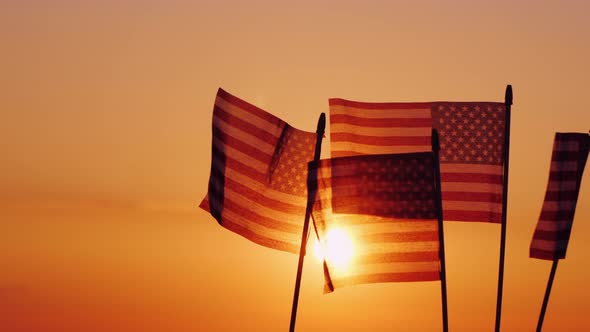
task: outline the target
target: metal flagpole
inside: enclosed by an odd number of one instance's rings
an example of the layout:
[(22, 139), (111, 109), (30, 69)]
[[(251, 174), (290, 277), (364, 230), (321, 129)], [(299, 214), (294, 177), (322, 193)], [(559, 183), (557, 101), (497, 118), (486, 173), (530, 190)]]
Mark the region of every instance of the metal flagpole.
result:
[(436, 129), (432, 129), (432, 148), (434, 157), (435, 179), (436, 207), (437, 209), (439, 234), (439, 251), (441, 266), (440, 274), (441, 284), (442, 316), (443, 314), (443, 331), (448, 332), (448, 319), (446, 273), (445, 255), (444, 246), (443, 218), (440, 176), (440, 172), (439, 149), (440, 149), (438, 133)]
[(553, 282), (558, 264), (559, 259), (555, 258), (553, 262), (552, 267), (548, 281), (544, 298), (537, 326), (536, 331), (539, 332), (542, 330), (542, 326), (548, 302), (552, 287)]
[(496, 310), (495, 331), (500, 332), (501, 313), (502, 305), (503, 280), (505, 254), (506, 236), (507, 199), (508, 193), (509, 158), (510, 134), (511, 106), (513, 102), (513, 94), (511, 85), (507, 85), (505, 95), (505, 106), (506, 110), (505, 119), (505, 136), (503, 162), (504, 160), (503, 174), (504, 178), (503, 189), (502, 219), (501, 228), (501, 242), (500, 247), (499, 270), (497, 294), (497, 302)]
[[(291, 315), (290, 326), (289, 332), (294, 332), (297, 312), (303, 265), (309, 230), (309, 221), (315, 199), (317, 188), (317, 169), (311, 166), (308, 170), (308, 178), (307, 182), (308, 190), (308, 196), (305, 216), (302, 235), (296, 279)], [(320, 159), (322, 141), (325, 130), (326, 118), (325, 113), (322, 113), (319, 118), (316, 132), (317, 136), (313, 162), (313, 164), (317, 165)]]

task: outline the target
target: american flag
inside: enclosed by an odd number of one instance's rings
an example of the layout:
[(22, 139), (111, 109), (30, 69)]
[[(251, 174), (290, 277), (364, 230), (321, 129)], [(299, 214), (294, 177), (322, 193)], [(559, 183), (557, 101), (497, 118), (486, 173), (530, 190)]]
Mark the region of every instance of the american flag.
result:
[(313, 218), (320, 244), (323, 249), (326, 266), (326, 292), (343, 286), (366, 283), (440, 280), (440, 249), (434, 180), (434, 163), (432, 151), (419, 153), (353, 156), (321, 160), (317, 167), (318, 189), (313, 211)]
[(530, 249), (530, 257), (549, 260), (565, 258), (566, 252), (571, 230), (583, 172), (589, 152), (590, 142), (590, 135), (581, 133), (556, 133), (553, 148), (548, 184), (542, 209), (537, 226), (534, 233)]
[(436, 102), (414, 103), (378, 103), (358, 102), (339, 99), (330, 99), (331, 157), (350, 156), (364, 154), (375, 154), (431, 151), (431, 128), (437, 129), (440, 137), (440, 161), (443, 214), (445, 220), (501, 223), (502, 211), (504, 132), (506, 107), (504, 103), (490, 102)]
[(220, 89), (215, 100), (213, 115), (212, 159), (208, 193), (199, 206), (206, 210), (224, 227), (254, 242), (267, 247), (295, 253), (299, 251), (307, 200), (307, 165), (313, 158), (316, 139), (315, 133), (298, 130), (275, 116)]

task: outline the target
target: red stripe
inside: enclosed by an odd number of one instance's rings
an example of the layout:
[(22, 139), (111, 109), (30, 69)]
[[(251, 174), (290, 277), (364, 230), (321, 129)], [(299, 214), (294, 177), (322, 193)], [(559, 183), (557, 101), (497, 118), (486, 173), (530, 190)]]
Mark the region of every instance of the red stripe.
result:
[(439, 236), (438, 231), (432, 231), (430, 232), (411, 232), (389, 233), (384, 233), (365, 235), (358, 237), (362, 243), (399, 243), (410, 242), (437, 241), (439, 240)]
[(443, 201), (466, 201), (479, 202), (502, 203), (502, 194), (489, 193), (473, 192), (448, 192), (442, 191), (442, 197)]
[(339, 132), (332, 132), (330, 137), (332, 142), (349, 142), (361, 144), (378, 145), (396, 145), (419, 146), (431, 145), (431, 138), (428, 136), (405, 136), (383, 137), (360, 135), (355, 134), (351, 133)]
[(289, 243), (276, 240), (261, 236), (239, 225), (234, 223), (228, 218), (224, 218), (223, 222), (221, 226), (248, 239), (253, 242), (266, 247), (283, 251), (294, 253), (298, 253), (301, 245), (297, 244)]
[(337, 98), (329, 98), (329, 106), (347, 106), (356, 108), (367, 109), (424, 109), (432, 107), (430, 102), (424, 102), (406, 103), (400, 102), (396, 103), (388, 102), (365, 102), (353, 101)]
[[(335, 193), (341, 186), (358, 185), (378, 185), (381, 190), (385, 191), (384, 185), (390, 187), (390, 193), (405, 193), (409, 192), (420, 193), (426, 192), (433, 193), (434, 189), (432, 184), (427, 185), (428, 181), (422, 184), (418, 179), (410, 179), (397, 177), (391, 177), (391, 179), (383, 179), (391, 173), (385, 170), (369, 171), (362, 170), (361, 165), (349, 164), (357, 167), (357, 176), (351, 176), (343, 172), (341, 168), (347, 165), (343, 163), (341, 164), (333, 164), (331, 168), (332, 169), (331, 186)], [(385, 164), (386, 160), (383, 163), (367, 162), (368, 167), (380, 167)], [(433, 173), (429, 174), (424, 174), (424, 177), (419, 180), (433, 181)], [(401, 174), (408, 173), (412, 171), (406, 168)], [(361, 176), (366, 176), (373, 177), (365, 179)], [(356, 191), (363, 191), (360, 187)]]
[(555, 141), (558, 142), (582, 142), (585, 140), (590, 140), (590, 135), (585, 133), (564, 132), (559, 132), (555, 134)]
[[(381, 218), (375, 218), (374, 216), (366, 215), (356, 215), (351, 218), (342, 219), (338, 220), (338, 227), (344, 227), (360, 225), (375, 224), (386, 223), (384, 224), (397, 223), (406, 223), (410, 220), (399, 218), (389, 218), (385, 219)], [(334, 223), (330, 218), (323, 219), (322, 216), (317, 216), (317, 221), (326, 224)], [(432, 222), (434, 224), (438, 223), (436, 219), (430, 220), (425, 220), (421, 220), (422, 221)], [(316, 216), (314, 213), (314, 219)], [(314, 211), (316, 208), (314, 206)]]
[[(332, 209), (334, 213), (370, 215), (389, 218), (410, 219), (435, 219), (437, 215), (434, 203), (434, 198), (429, 199), (413, 199), (407, 198), (402, 201), (376, 199), (375, 197), (369, 197), (371, 203), (366, 206), (358, 203), (368, 197), (358, 196), (354, 197), (332, 196)], [(414, 207), (413, 211), (409, 210)]]
[[(210, 205), (218, 204), (222, 208), (222, 222), (228, 218), (225, 211), (229, 211), (239, 215), (249, 223), (254, 224), (258, 224), (267, 228), (290, 233), (297, 235), (302, 231), (302, 227), (288, 223), (256, 213), (250, 206), (245, 206), (235, 202), (224, 196), (223, 205), (213, 201), (213, 198), (210, 197)], [(301, 213), (301, 222), (303, 225), (303, 213)]]
[(563, 250), (558, 251), (558, 252), (542, 250), (533, 248), (531, 248), (530, 251), (530, 256), (531, 258), (535, 258), (547, 260), (564, 259), (565, 257), (565, 251)]
[(579, 177), (578, 176), (578, 172), (574, 171), (551, 171), (549, 177), (549, 181), (578, 181)]
[[(503, 184), (503, 176), (501, 175), (490, 174), (476, 173), (441, 173), (441, 182), (457, 182), (478, 183)], [(444, 187), (444, 183), (442, 186)]]
[(501, 223), (501, 213), (497, 213), (480, 211), (473, 211), (451, 210), (444, 210), (443, 213), (444, 220), (451, 221), (469, 221), (482, 222)]
[(440, 272), (406, 272), (404, 273), (381, 273), (377, 274), (353, 276), (344, 278), (332, 279), (334, 284), (350, 285), (366, 283), (393, 282), (403, 282), (426, 281), (435, 281), (440, 280)]
[(570, 190), (572, 191), (546, 191), (545, 200), (546, 201), (577, 201), (578, 195), (579, 195), (579, 191), (575, 190)]
[(536, 229), (533, 236), (533, 239), (550, 241), (557, 242), (561, 242), (567, 244), (570, 237), (571, 229), (567, 229), (555, 231), (547, 231)]
[(392, 252), (379, 254), (375, 254), (356, 256), (353, 258), (351, 264), (363, 265), (368, 264), (382, 263), (405, 262), (418, 262), (435, 261), (439, 260), (439, 251), (425, 251), (423, 252)]
[(295, 215), (299, 215), (305, 213), (305, 206), (290, 204), (290, 202), (271, 198), (269, 193), (262, 193), (245, 186), (238, 182), (228, 178), (225, 178), (225, 187), (237, 192), (242, 195), (262, 205), (285, 213), (289, 213)]
[(580, 155), (579, 151), (555, 151), (554, 149), (552, 156), (552, 161), (555, 162), (574, 161), (578, 161), (578, 159)]
[(278, 126), (282, 125), (284, 121), (254, 105), (247, 102), (237, 97), (232, 95), (220, 88), (219, 88), (217, 96), (234, 105), (248, 112), (269, 122), (274, 123)]
[[(362, 195), (360, 187), (357, 195), (347, 195), (338, 193), (337, 189), (333, 191), (332, 197), (327, 199), (332, 199), (332, 208), (335, 209), (346, 209), (344, 208), (363, 210), (361, 209), (371, 210), (373, 207), (378, 208), (383, 206), (393, 208), (399, 206), (410, 208), (411, 207), (425, 207), (429, 208), (429, 212), (435, 210), (433, 201), (434, 199), (434, 193), (424, 193), (424, 191), (402, 191), (400, 190), (393, 194), (384, 193), (382, 198), (376, 195)], [(405, 185), (402, 183), (388, 182), (392, 187), (398, 185)], [(350, 184), (360, 186), (369, 184), (357, 183), (352, 183)], [(368, 198), (372, 200), (368, 203), (361, 203)], [(415, 197), (423, 194), (429, 196), (423, 197)], [(322, 203), (326, 204), (328, 200), (322, 200)], [(407, 189), (414, 189), (414, 187), (408, 187), (406, 184)], [(397, 197), (393, 197), (398, 194), (400, 195), (399, 200)], [(411, 193), (413, 197), (409, 197)]]
[(263, 152), (260, 150), (244, 142), (229, 135), (223, 133), (219, 128), (213, 127), (213, 137), (218, 139), (225, 145), (233, 148), (245, 154), (254, 159), (266, 164), (269, 164), (272, 158), (272, 156)]
[(253, 168), (230, 157), (225, 155), (214, 147), (213, 150), (213, 159), (217, 161), (217, 164), (224, 164), (224, 169), (214, 168), (223, 175), (225, 169), (231, 169), (244, 175), (252, 180), (260, 183), (264, 185), (268, 185), (268, 179), (266, 175), (261, 173), (257, 171)]
[(206, 212), (210, 212), (208, 197), (209, 196), (205, 196), (205, 197), (201, 202), (199, 205), (199, 209), (200, 208), (206, 211)]
[(542, 210), (540, 217), (540, 220), (551, 221), (562, 221), (571, 222), (573, 219), (575, 208), (570, 209), (555, 211), (550, 211)]
[(428, 118), (365, 118), (342, 114), (330, 114), (330, 120), (332, 124), (342, 123), (346, 123), (358, 126), (369, 127), (405, 127), (416, 128), (421, 127), (430, 128), (432, 124), (432, 120)]
[[(215, 118), (218, 118), (224, 121), (228, 124), (252, 135), (270, 144), (274, 144), (278, 141), (278, 137), (277, 137), (257, 126), (256, 126), (249, 122), (245, 121), (238, 117), (227, 112), (219, 107), (215, 106), (214, 111), (213, 125), (215, 128)], [(270, 129), (280, 128), (279, 123), (273, 128), (265, 128)]]

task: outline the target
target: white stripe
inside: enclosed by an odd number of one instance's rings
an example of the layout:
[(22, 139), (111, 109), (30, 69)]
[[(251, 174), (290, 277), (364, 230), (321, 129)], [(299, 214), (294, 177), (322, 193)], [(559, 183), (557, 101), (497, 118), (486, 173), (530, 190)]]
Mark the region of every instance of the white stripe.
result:
[[(377, 234), (399, 233), (422, 232), (438, 232), (438, 220), (423, 221), (393, 222), (387, 222), (386, 218), (384, 222), (376, 223), (370, 223), (347, 226), (343, 227), (347, 232), (356, 236), (372, 235)], [(330, 223), (330, 227), (339, 228), (338, 224), (334, 224)]]
[[(353, 249), (356, 255), (374, 254), (387, 253), (406, 253), (413, 252), (434, 251), (438, 252), (439, 248), (439, 241), (421, 241), (419, 242), (407, 242), (397, 243), (393, 242), (383, 243), (368, 243), (361, 246), (354, 247)], [(355, 245), (353, 242), (353, 246)]]
[(400, 273), (423, 272), (436, 272), (440, 271), (440, 264), (438, 260), (437, 261), (417, 262), (399, 262), (370, 264), (354, 264), (350, 266), (344, 266), (340, 267), (335, 264), (329, 264), (330, 272), (334, 279), (384, 273)]
[(347, 214), (333, 213), (331, 208), (330, 207), (320, 210), (314, 208), (314, 221), (325, 226), (319, 232), (326, 232), (331, 229), (342, 229), (351, 234), (365, 235), (387, 233), (425, 232), (438, 230), (438, 221), (434, 219), (433, 220), (423, 219), (407, 219), (383, 217), (361, 214)]
[[(301, 224), (304, 216), (295, 215), (291, 213), (281, 211), (260, 203), (251, 199), (247, 196), (245, 196), (231, 189), (226, 187), (224, 193), (226, 198), (240, 205), (245, 209), (250, 210), (266, 217), (297, 225)], [(299, 202), (287, 201), (282, 203), (293, 205), (300, 208), (303, 213), (306, 206), (302, 200)], [(280, 200), (266, 192), (261, 193), (269, 199), (280, 201)]]
[[(283, 121), (277, 118), (277, 122), (270, 122), (251, 113), (229, 102), (218, 96), (215, 101), (215, 105), (233, 116), (251, 124), (256, 127), (266, 131), (270, 134), (276, 137), (280, 137), (283, 128), (286, 123)], [(270, 117), (272, 115), (269, 113)]]
[(576, 202), (574, 201), (549, 201), (545, 200), (542, 209), (544, 211), (554, 211), (552, 212), (561, 211), (569, 211), (575, 206)]
[(261, 204), (226, 187), (224, 193), (224, 198), (238, 205), (244, 210), (251, 211), (255, 213), (271, 219), (298, 226), (302, 224), (304, 216), (305, 207), (301, 205), (301, 215), (296, 215), (289, 213), (283, 212)]
[(273, 142), (268, 142), (259, 138), (260, 137), (255, 136), (227, 123), (220, 118), (213, 116), (213, 122), (214, 126), (221, 130), (224, 134), (230, 136), (239, 140), (257, 149), (266, 154), (271, 155), (274, 153), (275, 145), (278, 140)]
[[(218, 157), (214, 156), (211, 161), (214, 168), (221, 173), (223, 173), (226, 178), (231, 178), (236, 180), (235, 175), (243, 175), (241, 178), (251, 182), (257, 189), (258, 190), (264, 189), (267, 182), (261, 183), (247, 175), (245, 175), (237, 170), (232, 169), (226, 164)], [(266, 172), (262, 172), (257, 169), (253, 170), (261, 176), (266, 177)], [(254, 186), (248, 186), (253, 188)]]
[(442, 204), (443, 208), (443, 211), (448, 210), (476, 211), (492, 212), (497, 213), (502, 213), (502, 204), (500, 203), (483, 202), (465, 201), (459, 201), (443, 200)]
[(355, 152), (361, 154), (377, 154), (400, 153), (423, 152), (428, 152), (432, 150), (430, 145), (418, 146), (394, 145), (389, 146), (381, 145), (371, 145), (347, 142), (338, 142), (331, 141), (331, 149), (332, 153), (336, 153), (342, 151), (350, 151)]
[[(279, 191), (265, 185), (241, 173), (237, 170), (231, 169), (226, 167), (224, 171), (224, 176), (229, 179), (233, 180), (248, 188), (261, 193), (268, 197), (294, 205), (306, 207), (307, 197), (306, 193), (304, 196), (291, 194)], [(218, 168), (218, 162), (215, 162), (215, 167)]]
[(240, 162), (253, 168), (258, 172), (265, 175), (268, 169), (268, 164), (251, 157), (249, 155), (242, 152), (236, 149), (229, 145), (225, 144), (217, 138), (213, 137), (213, 146), (217, 147), (220, 150), (225, 152), (226, 156), (231, 156), (232, 159), (236, 159)]
[(551, 164), (550, 171), (554, 172), (561, 171), (577, 171), (578, 169), (578, 163), (575, 161), (552, 161)]
[[(351, 184), (347, 185), (332, 186), (332, 193), (331, 198), (334, 199), (343, 197), (356, 196), (360, 195), (362, 191), (361, 184)], [(404, 188), (391, 189), (391, 193), (421, 193), (425, 192), (424, 188), (419, 186), (414, 186), (404, 185)], [(322, 189), (317, 189), (321, 192), (320, 197), (330, 197), (324, 188), (320, 188)], [(415, 202), (415, 199), (410, 199), (405, 201), (411, 202)], [(395, 200), (400, 203), (404, 201), (404, 200)], [(385, 181), (380, 184), (388, 184)], [(364, 199), (363, 197), (359, 197), (359, 200)], [(430, 193), (434, 196), (434, 191)], [(384, 189), (383, 191), (385, 195), (386, 194)]]
[(494, 175), (503, 175), (503, 166), (496, 165), (474, 164), (463, 164), (445, 163), (441, 163), (440, 168), (441, 173), (474, 173)]
[(391, 137), (416, 136), (431, 137), (432, 128), (430, 126), (426, 127), (369, 127), (343, 123), (337, 123), (331, 122), (330, 127), (331, 133), (350, 133), (359, 135), (381, 137)]
[(337, 105), (332, 105), (330, 108), (330, 115), (348, 115), (361, 118), (369, 118), (373, 119), (378, 118), (388, 119), (395, 118), (431, 118), (431, 111), (430, 107), (410, 109), (398, 109), (394, 108), (388, 109), (368, 109)]
[(441, 188), (443, 192), (443, 198), (445, 192), (463, 192), (486, 193), (492, 193), (501, 194), (503, 185), (499, 184), (479, 183), (461, 182), (441, 182)]
[(271, 228), (266, 227), (257, 223), (255, 223), (231, 211), (224, 209), (223, 212), (224, 217), (231, 221), (233, 223), (243, 227), (250, 230), (255, 233), (263, 237), (285, 242), (292, 243), (300, 243), (301, 232), (293, 233), (286, 232)]
[[(314, 207), (314, 215), (321, 215), (316, 218), (331, 221), (326, 221), (326, 223), (334, 223), (337, 221), (331, 220), (338, 216), (347, 216), (346, 218), (352, 220), (356, 223), (378, 223), (381, 218), (385, 222), (397, 223), (406, 220), (412, 220), (412, 222), (423, 221), (427, 219), (402, 218), (386, 217), (377, 215), (365, 214), (334, 213), (332, 206), (330, 196), (328, 191), (320, 191), (316, 200)], [(346, 222), (343, 224), (351, 224)]]

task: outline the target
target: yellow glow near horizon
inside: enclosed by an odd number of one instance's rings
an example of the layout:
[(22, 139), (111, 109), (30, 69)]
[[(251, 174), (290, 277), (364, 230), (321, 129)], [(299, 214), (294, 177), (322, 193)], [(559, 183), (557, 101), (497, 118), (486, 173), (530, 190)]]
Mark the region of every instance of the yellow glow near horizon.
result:
[(314, 241), (313, 248), (313, 253), (318, 261), (323, 261), (325, 257), (334, 267), (341, 268), (347, 267), (354, 252), (354, 247), (353, 242), (348, 234), (344, 230), (337, 228), (327, 231), (325, 243), (323, 248), (317, 240)]

